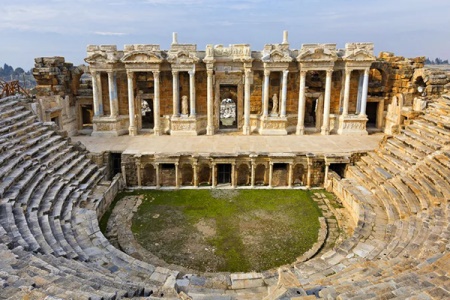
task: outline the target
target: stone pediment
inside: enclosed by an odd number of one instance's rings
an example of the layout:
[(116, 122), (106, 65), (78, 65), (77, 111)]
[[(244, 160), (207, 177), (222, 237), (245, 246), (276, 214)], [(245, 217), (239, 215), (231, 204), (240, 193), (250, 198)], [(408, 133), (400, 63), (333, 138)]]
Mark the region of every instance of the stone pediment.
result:
[(205, 59), (208, 60), (216, 58), (220, 58), (229, 59), (233, 61), (243, 61), (241, 62), (251, 61), (251, 52), (250, 45), (246, 44), (233, 44), (226, 47), (222, 45), (216, 45), (213, 47), (212, 45), (208, 45), (206, 51), (206, 55)]
[(303, 44), (299, 54), (296, 59), (301, 62), (314, 62), (333, 61), (337, 60), (336, 45), (334, 44)]
[(276, 63), (283, 62), (288, 63), (292, 61), (294, 59), (290, 56), (290, 52), (288, 46), (284, 45), (266, 45), (263, 51), (262, 52), (262, 56), (261, 60), (264, 62), (268, 62), (268, 63), (272, 62)]
[(354, 61), (372, 61), (376, 60), (375, 56), (373, 54), (374, 46), (373, 48), (373, 43), (347, 43), (345, 49), (345, 54), (342, 59), (349, 61), (349, 60)]
[(187, 50), (180, 50), (178, 51), (169, 51), (167, 60), (172, 64), (193, 64), (197, 63), (200, 59), (196, 56), (196, 52), (191, 52)]
[(104, 53), (95, 53), (91, 55), (84, 59), (85, 61), (86, 62), (90, 64), (99, 64), (108, 63), (107, 55)]
[(141, 51), (134, 51), (124, 55), (121, 60), (124, 63), (161, 63), (162, 59), (160, 55), (153, 52)]

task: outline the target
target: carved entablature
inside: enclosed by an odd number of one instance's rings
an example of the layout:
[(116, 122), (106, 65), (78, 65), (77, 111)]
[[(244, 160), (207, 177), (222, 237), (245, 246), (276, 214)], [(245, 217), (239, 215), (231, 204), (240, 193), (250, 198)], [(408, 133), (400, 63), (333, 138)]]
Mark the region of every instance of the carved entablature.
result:
[(172, 44), (171, 48), (168, 52), (168, 57), (167, 59), (169, 63), (177, 65), (190, 65), (195, 64), (200, 60), (197, 56), (197, 52), (196, 45), (194, 44)]
[(135, 44), (133, 45), (125, 45), (124, 55), (121, 60), (127, 67), (127, 69), (140, 69), (145, 70), (158, 68), (163, 59), (162, 53), (159, 45), (147, 44)]
[(302, 63), (328, 62), (334, 63), (337, 59), (336, 48), (336, 44), (303, 44), (301, 48), (297, 57), (297, 60)]
[(374, 51), (374, 47), (373, 43), (347, 43), (345, 47), (345, 53), (343, 57), (343, 60), (347, 62), (366, 62), (370, 64), (372, 62), (376, 60), (376, 58), (373, 53)]
[(291, 56), (288, 44), (267, 44), (264, 48), (262, 52), (261, 51), (262, 56), (261, 60), (265, 63), (288, 63), (292, 61), (293, 59)]
[(114, 45), (89, 45), (87, 48), (87, 56), (84, 60), (89, 64), (98, 67), (102, 67), (118, 63), (123, 55), (123, 51), (117, 51), (117, 47)]
[(205, 62), (208, 62), (214, 59), (228, 60), (242, 62), (250, 62), (252, 61), (250, 45), (246, 44), (233, 44), (228, 47), (224, 47), (223, 45), (215, 45), (214, 47), (211, 45), (207, 45), (206, 50), (206, 55), (204, 59)]

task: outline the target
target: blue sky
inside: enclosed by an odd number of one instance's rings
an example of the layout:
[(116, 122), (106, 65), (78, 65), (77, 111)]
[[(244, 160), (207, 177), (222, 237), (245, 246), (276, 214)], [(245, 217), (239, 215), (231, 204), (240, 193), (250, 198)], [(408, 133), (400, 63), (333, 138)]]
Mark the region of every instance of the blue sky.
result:
[(376, 55), (381, 51), (390, 51), (405, 57), (426, 56), (434, 58), (450, 59), (450, 0), (322, 0), (238, 0), (137, 0), (133, 1), (121, 0), (18, 0), (14, 1), (0, 0), (0, 65), (7, 63), (15, 67), (20, 66), (27, 70), (33, 66), (35, 57), (46, 56), (63, 56), (75, 65), (84, 64), (87, 44), (116, 44), (120, 50), (126, 44), (160, 44), (163, 50), (170, 47), (172, 31), (178, 32), (178, 43), (196, 43), (198, 49), (203, 50), (207, 44), (217, 44), (250, 43), (253, 50), (262, 50), (264, 44), (281, 42), (283, 30), (289, 30), (289, 40), (291, 49), (299, 49), (303, 43), (336, 43), (339, 48), (343, 48), (346, 42), (374, 42)]

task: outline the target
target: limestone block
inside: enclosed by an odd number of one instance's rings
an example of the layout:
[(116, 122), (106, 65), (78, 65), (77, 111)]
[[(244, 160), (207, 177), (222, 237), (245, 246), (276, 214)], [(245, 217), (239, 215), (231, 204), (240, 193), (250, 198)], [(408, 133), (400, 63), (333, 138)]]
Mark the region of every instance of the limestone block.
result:
[(235, 273), (230, 275), (231, 281), (231, 289), (238, 289), (251, 288), (260, 287), (264, 285), (263, 276), (261, 273)]

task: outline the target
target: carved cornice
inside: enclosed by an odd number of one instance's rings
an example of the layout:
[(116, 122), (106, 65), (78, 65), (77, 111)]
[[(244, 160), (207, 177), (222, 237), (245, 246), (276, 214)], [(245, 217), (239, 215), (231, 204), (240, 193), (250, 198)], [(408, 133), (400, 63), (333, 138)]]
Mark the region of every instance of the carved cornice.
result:
[(147, 63), (156, 64), (160, 64), (163, 60), (160, 54), (152, 51), (131, 51), (123, 56), (121, 59), (122, 62), (128, 64), (138, 64)]
[(336, 44), (303, 44), (301, 49), (297, 57), (298, 61), (303, 63), (314, 62), (332, 62), (336, 61), (338, 57), (336, 51)]
[(262, 56), (261, 60), (265, 63), (288, 63), (294, 60), (293, 59), (290, 53), (289, 46), (288, 45), (270, 44), (265, 46), (263, 51), (261, 52)]

